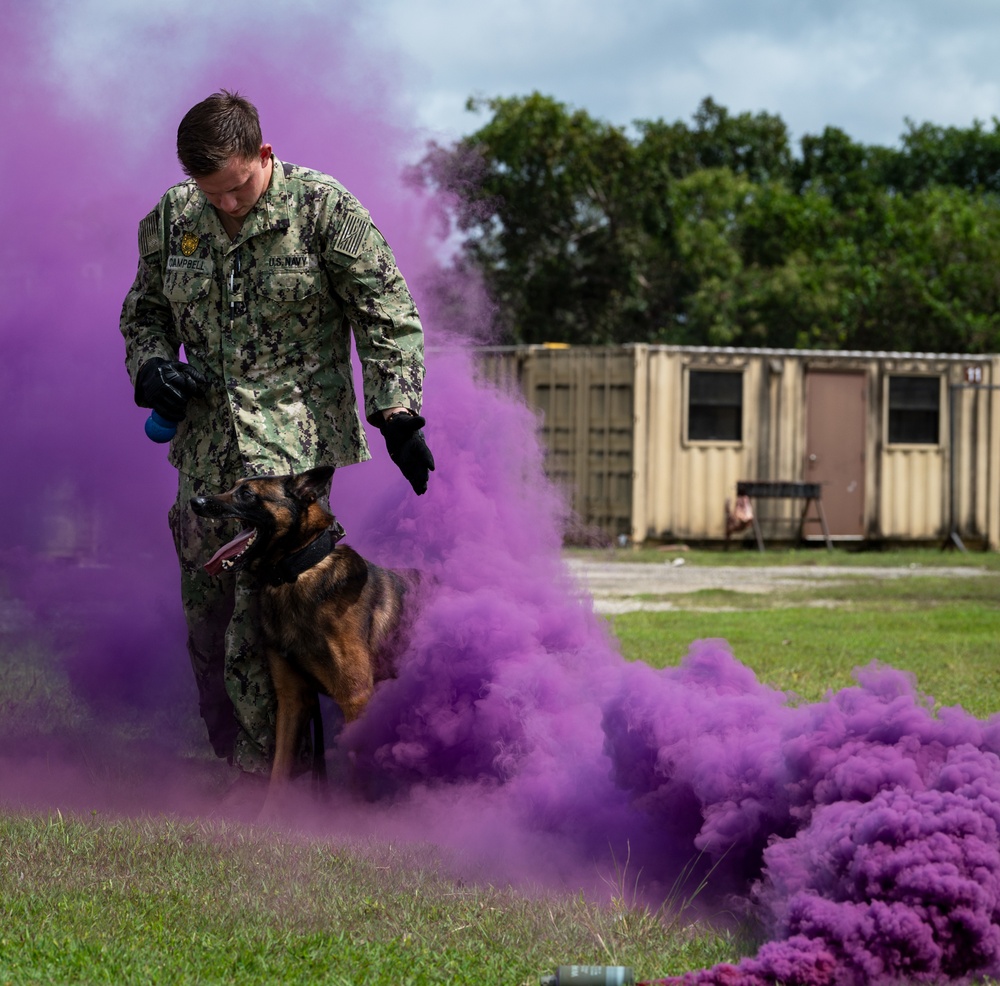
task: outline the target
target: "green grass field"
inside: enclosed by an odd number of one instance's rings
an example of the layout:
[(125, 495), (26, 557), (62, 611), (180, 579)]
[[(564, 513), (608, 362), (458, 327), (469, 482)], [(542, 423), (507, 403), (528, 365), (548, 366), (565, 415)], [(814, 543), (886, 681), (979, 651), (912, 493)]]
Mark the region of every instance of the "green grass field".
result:
[[(447, 860), (436, 848), (359, 841), (337, 843), (212, 820), (8, 809), (0, 810), (0, 984), (139, 983), (342, 984), (532, 984), (564, 962), (632, 965), (641, 978), (674, 974), (751, 954), (757, 945), (749, 931), (723, 931), (685, 920), (688, 915), (667, 909), (654, 913), (633, 903), (627, 869), (608, 902), (598, 905), (577, 894), (525, 893), (502, 887), (470, 885), (449, 875)], [(680, 661), (694, 638), (725, 637), (737, 657), (766, 682), (810, 701), (851, 682), (851, 669), (877, 660), (911, 672), (939, 705), (959, 704), (982, 718), (1000, 709), (1000, 663), (996, 659), (1000, 617), (1000, 559), (985, 555), (882, 553), (867, 556), (809, 552), (810, 559), (852, 565), (976, 565), (988, 571), (974, 578), (917, 576), (896, 582), (860, 577), (818, 592), (799, 589), (758, 596), (716, 590), (687, 597), (678, 612), (628, 612), (608, 619), (625, 658), (662, 666)], [(53, 679), (45, 645), (0, 637), (0, 701), (5, 735), (41, 731), (79, 715), (64, 683)], [(803, 552), (689, 553), (687, 564), (803, 564)]]
[(1000, 709), (1000, 573), (969, 580), (915, 576), (896, 583), (858, 577), (841, 586), (823, 588), (821, 597), (804, 590), (781, 593), (779, 598), (732, 592), (708, 591), (686, 596), (685, 605), (698, 608), (666, 613), (636, 612), (609, 618), (624, 655), (659, 667), (679, 662), (693, 639), (726, 638), (738, 660), (753, 669), (761, 681), (812, 701), (853, 682), (852, 669), (877, 661), (914, 674), (919, 688), (944, 705), (960, 705), (977, 716), (986, 717)]

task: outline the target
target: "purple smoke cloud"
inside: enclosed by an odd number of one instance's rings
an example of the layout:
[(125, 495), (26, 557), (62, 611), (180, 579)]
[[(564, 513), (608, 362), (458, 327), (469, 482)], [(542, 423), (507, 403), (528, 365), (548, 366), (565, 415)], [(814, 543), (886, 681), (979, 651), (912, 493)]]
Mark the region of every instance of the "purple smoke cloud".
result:
[[(518, 398), (480, 383), (465, 339), (480, 338), (485, 317), (468, 307), (480, 286), (435, 280), (440, 212), (399, 178), (414, 138), (398, 119), (391, 76), (359, 71), (358, 44), (344, 15), (306, 12), (291, 26), (252, 9), (257, 29), (228, 40), (239, 57), (213, 62), (148, 29), (134, 39), (152, 65), (179, 65), (168, 79), (153, 71), (122, 77), (120, 101), (79, 101), (88, 79), (55, 70), (50, 42), (62, 5), (8, 10), (1, 118), (19, 153), (2, 191), (0, 408), (4, 421), (0, 522), (0, 638), (5, 656), (39, 639), (67, 678), (64, 732), (48, 721), (34, 733), (6, 702), (0, 804), (197, 812), (206, 804), (191, 746), (206, 746), (199, 722), (176, 715), (194, 704), (166, 517), (175, 482), (162, 450), (146, 441), (125, 374), (117, 314), (136, 267), (136, 224), (179, 173), (173, 157), (173, 125), (189, 105), (220, 86), (240, 88), (260, 105), (267, 138), (286, 159), (332, 171), (366, 203), (392, 244), (424, 314), (428, 331), (427, 434), (439, 465), (426, 496), (416, 499), (373, 436), (374, 461), (336, 473), (331, 502), (353, 545), (377, 562), (423, 571), (422, 608), (397, 679), (380, 686), (366, 716), (344, 731), (338, 746), (355, 772), (371, 779), (372, 803), (340, 793), (315, 828), (435, 842), (490, 878), (607, 893), (604, 880), (627, 860), (642, 899), (659, 905), (683, 873), (706, 915), (738, 909), (762, 923), (769, 941), (750, 959), (683, 977), (690, 983), (855, 983), (999, 974), (1000, 722), (980, 722), (956, 708), (935, 713), (905, 674), (887, 669), (864, 670), (857, 686), (805, 706), (759, 683), (721, 641), (697, 641), (679, 667), (661, 671), (626, 662), (560, 562), (564, 502), (544, 479), (535, 418)], [(150, 780), (125, 786), (95, 776), (92, 764), (129, 755), (117, 742), (125, 720), (143, 723), (151, 739), (128, 741)]]
[[(982, 722), (954, 707), (936, 714), (905, 673), (874, 667), (858, 673), (859, 684), (815, 704), (790, 707), (738, 666), (722, 642), (700, 642), (677, 671), (655, 672), (637, 666), (608, 710), (607, 727), (617, 778), (632, 791), (633, 803), (657, 815), (668, 832), (676, 803), (688, 804), (698, 827), (692, 838), (735, 888), (741, 885), (772, 940), (751, 960), (657, 982), (701, 984), (857, 984), (898, 980), (913, 982), (996, 974), (1000, 961), (1000, 771), (998, 721)], [(698, 718), (676, 712), (682, 695)]]

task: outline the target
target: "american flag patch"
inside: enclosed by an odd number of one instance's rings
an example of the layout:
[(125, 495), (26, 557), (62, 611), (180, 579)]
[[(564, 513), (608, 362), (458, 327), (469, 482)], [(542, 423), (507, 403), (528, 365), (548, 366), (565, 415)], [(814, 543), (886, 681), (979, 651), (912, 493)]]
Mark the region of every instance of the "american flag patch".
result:
[(333, 249), (352, 258), (358, 257), (363, 247), (369, 228), (369, 220), (366, 214), (350, 213), (346, 215), (333, 245)]
[(147, 256), (159, 250), (159, 227), (158, 216), (155, 209), (140, 222), (138, 233), (138, 244), (140, 256)]

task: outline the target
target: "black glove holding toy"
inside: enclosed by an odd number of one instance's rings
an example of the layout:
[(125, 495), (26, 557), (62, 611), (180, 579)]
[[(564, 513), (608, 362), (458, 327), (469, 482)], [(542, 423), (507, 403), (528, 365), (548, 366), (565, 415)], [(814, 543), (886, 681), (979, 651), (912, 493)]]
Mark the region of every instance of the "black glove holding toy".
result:
[(191, 398), (204, 397), (209, 383), (202, 374), (186, 363), (155, 357), (144, 362), (136, 376), (135, 399), (137, 406), (151, 408), (163, 418), (173, 422), (184, 421), (188, 402)]

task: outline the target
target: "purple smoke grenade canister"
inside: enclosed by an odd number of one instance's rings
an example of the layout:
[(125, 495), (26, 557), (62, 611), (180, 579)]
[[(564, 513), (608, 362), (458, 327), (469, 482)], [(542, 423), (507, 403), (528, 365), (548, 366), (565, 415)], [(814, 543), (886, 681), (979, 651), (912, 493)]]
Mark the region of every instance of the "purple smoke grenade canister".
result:
[(620, 966), (561, 965), (554, 975), (540, 977), (541, 986), (634, 986), (635, 980), (632, 968)]

